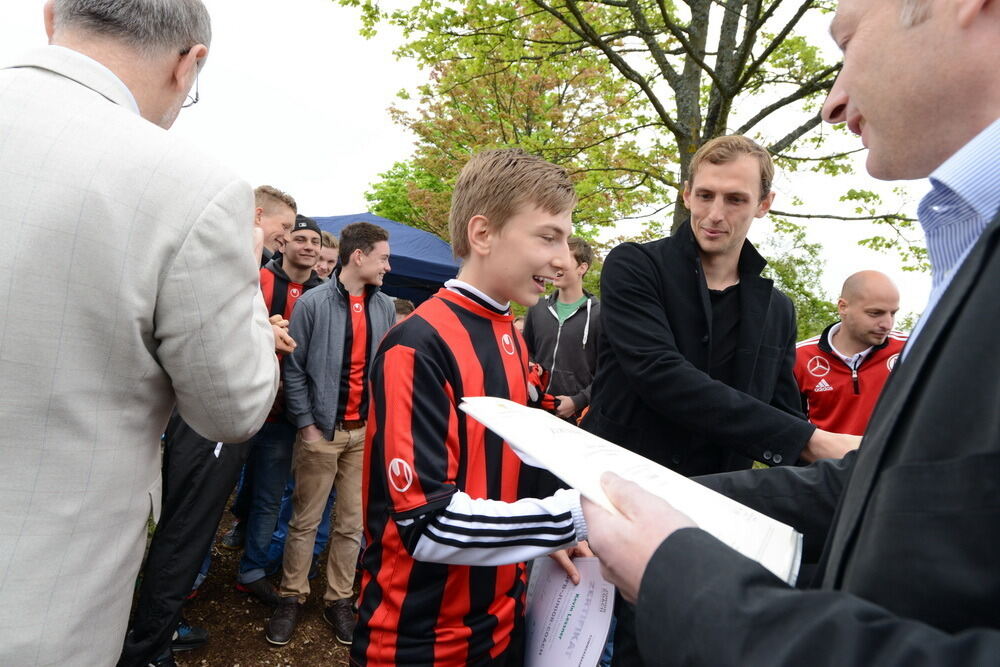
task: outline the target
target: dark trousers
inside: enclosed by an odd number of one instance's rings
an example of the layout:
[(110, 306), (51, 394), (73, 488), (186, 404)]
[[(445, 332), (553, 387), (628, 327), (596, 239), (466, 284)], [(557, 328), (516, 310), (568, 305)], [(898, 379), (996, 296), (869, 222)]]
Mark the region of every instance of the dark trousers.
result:
[(161, 514), (149, 550), (133, 624), (125, 639), (119, 667), (146, 665), (168, 652), (185, 598), (190, 592), (205, 556), (211, 546), (226, 503), (246, 458), (249, 447), (248, 443), (223, 445), (215, 457), (217, 443), (201, 437), (175, 412), (168, 423), (162, 467), (163, 492)]

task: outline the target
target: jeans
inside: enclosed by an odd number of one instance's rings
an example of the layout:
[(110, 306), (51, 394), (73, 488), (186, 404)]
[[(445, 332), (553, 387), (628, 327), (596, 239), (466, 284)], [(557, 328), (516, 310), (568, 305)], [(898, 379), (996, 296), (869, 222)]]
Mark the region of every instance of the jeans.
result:
[(296, 428), (283, 419), (277, 422), (268, 422), (251, 440), (251, 446), (241, 491), (248, 494), (249, 508), (246, 519), (245, 550), (239, 565), (238, 581), (244, 585), (265, 577), (271, 537), (276, 525), (283, 490), (290, 471), (292, 456), (292, 446), (296, 436)]

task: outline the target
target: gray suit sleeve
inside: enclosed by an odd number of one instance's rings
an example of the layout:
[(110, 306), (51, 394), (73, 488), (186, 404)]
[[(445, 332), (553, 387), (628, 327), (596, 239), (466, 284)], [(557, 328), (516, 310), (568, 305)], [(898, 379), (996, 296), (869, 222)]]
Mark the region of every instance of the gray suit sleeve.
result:
[(170, 378), (180, 414), (200, 435), (212, 441), (237, 442), (247, 440), (261, 427), (275, 397), (279, 376), (273, 336), (259, 287), (259, 273), (252, 254), (252, 191), (247, 183), (235, 180), (216, 194), (198, 216), (165, 273), (156, 300), (154, 334), (157, 359)]

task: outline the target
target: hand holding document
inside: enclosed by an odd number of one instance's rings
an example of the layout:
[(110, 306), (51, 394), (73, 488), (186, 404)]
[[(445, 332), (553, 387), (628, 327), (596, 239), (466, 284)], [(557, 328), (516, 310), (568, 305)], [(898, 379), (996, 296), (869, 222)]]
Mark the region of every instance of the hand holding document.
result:
[(551, 558), (540, 558), (533, 562), (526, 604), (526, 634), (525, 667), (592, 667), (597, 664), (603, 650), (612, 617), (615, 587), (602, 577), (598, 558), (574, 558), (575, 564), (580, 574), (580, 583), (574, 585), (564, 570)]
[(460, 407), (468, 414), (505, 439), (508, 445), (529, 465), (546, 468), (589, 499), (613, 513), (618, 513), (602, 489), (600, 479), (603, 472), (610, 471), (635, 482), (650, 492), (662, 498), (696, 522), (698, 526), (746, 556), (755, 560), (789, 584), (794, 584), (798, 571), (803, 537), (790, 527), (711, 490), (643, 457), (586, 432), (546, 412), (494, 397), (465, 397)]

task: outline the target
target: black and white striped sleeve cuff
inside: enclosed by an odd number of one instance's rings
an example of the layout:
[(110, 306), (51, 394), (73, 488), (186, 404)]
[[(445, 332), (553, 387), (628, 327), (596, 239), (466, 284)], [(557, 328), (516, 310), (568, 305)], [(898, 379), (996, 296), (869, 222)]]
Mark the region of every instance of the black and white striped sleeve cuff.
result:
[(563, 489), (544, 499), (527, 498), (511, 503), (482, 499), (473, 499), (463, 492), (454, 492), (447, 506), (432, 515), (396, 521), (403, 532), (421, 525), (423, 529), (412, 552), (414, 558), (422, 561), (461, 565), (494, 566), (527, 561), (573, 545), (587, 537), (587, 528), (580, 504), (579, 492), (572, 489)]

